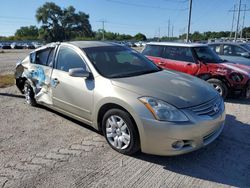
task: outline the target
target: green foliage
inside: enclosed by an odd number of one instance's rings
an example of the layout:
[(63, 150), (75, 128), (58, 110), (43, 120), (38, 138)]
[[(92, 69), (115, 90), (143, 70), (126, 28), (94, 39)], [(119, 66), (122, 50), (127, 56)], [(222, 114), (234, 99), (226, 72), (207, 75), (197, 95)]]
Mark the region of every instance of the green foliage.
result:
[(88, 15), (81, 11), (77, 13), (75, 12), (75, 8), (72, 6), (67, 7), (69, 8), (61, 9), (59, 6), (52, 2), (47, 2), (41, 7), (39, 7), (36, 13), (36, 18), (38, 22), (43, 24), (39, 30), (39, 38), (44, 40), (47, 42), (51, 42), (69, 40), (78, 37), (92, 37), (93, 33), (89, 21), (89, 15)]
[(135, 40), (140, 41), (146, 41), (147, 39), (145, 35), (141, 33), (137, 33), (134, 37)]
[[(211, 39), (218, 38), (223, 38), (230, 37), (230, 32), (228, 31), (212, 32), (210, 31), (201, 33), (197, 31), (196, 31), (192, 34), (191, 32), (190, 37), (190, 39), (193, 41), (198, 41)], [(183, 34), (178, 37), (181, 39), (186, 39), (186, 34)]]
[(16, 30), (15, 35), (16, 39), (21, 40), (33, 40), (37, 39), (38, 35), (38, 28), (35, 26), (24, 26), (26, 27), (21, 27), (21, 28)]
[(243, 32), (243, 37), (246, 38), (250, 38), (250, 27), (245, 27), (242, 32)]
[[(124, 40), (131, 40), (134, 38), (130, 35), (122, 34), (117, 33), (109, 32), (104, 31), (104, 36), (105, 40), (115, 40), (119, 41)], [(94, 38), (97, 40), (102, 40), (103, 36), (103, 30), (100, 29), (96, 32), (94, 32)]]

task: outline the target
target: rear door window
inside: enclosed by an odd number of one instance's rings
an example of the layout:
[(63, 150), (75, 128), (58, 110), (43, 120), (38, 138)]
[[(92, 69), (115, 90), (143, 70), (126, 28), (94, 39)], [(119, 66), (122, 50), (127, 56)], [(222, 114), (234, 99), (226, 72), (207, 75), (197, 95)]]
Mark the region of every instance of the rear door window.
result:
[(167, 47), (166, 45), (165, 50), (163, 54), (163, 58), (179, 61), (191, 62), (195, 62), (194, 61), (192, 53), (191, 48), (185, 47), (168, 46)]
[(163, 53), (164, 46), (156, 45), (147, 45), (145, 49), (143, 50), (142, 54), (144, 55), (156, 57), (161, 57), (162, 55), (162, 51)]
[(37, 64), (45, 66), (48, 66), (48, 58), (50, 53), (52, 49), (51, 48), (47, 48), (47, 49), (39, 51), (36, 52), (36, 62), (35, 60), (36, 64)]

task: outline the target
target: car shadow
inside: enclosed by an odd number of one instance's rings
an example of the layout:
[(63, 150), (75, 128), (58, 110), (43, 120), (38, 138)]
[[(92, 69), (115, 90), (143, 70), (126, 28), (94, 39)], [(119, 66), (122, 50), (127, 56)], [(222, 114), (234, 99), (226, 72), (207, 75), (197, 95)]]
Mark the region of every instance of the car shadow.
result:
[(96, 133), (100, 135), (102, 135), (102, 133), (91, 126), (81, 122), (68, 116), (54, 110), (45, 106), (40, 105), (36, 106), (38, 107), (45, 110), (55, 114), (64, 118), (80, 126)]
[(145, 161), (160, 165), (166, 170), (171, 171), (176, 173), (193, 177), (205, 180), (237, 187), (250, 187), (250, 141), (249, 137), (250, 133), (250, 124), (246, 124), (238, 121), (236, 117), (231, 115), (227, 115), (226, 120), (225, 127), (222, 133), (216, 141), (204, 148), (188, 154), (177, 156), (166, 157), (143, 154), (144, 153), (138, 153), (135, 157), (144, 161)]
[(228, 98), (230, 99), (226, 99), (225, 102), (229, 103), (238, 104), (250, 104), (250, 99), (240, 98)]
[(20, 94), (20, 95), (8, 93), (0, 93), (0, 96), (12, 97), (19, 98), (24, 98), (24, 96)]

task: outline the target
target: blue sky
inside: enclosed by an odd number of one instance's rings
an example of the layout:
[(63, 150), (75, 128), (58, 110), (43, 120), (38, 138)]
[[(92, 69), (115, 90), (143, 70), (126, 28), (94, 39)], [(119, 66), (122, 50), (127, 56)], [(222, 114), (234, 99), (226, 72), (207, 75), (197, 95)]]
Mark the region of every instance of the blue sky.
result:
[[(171, 30), (173, 25), (174, 36), (177, 36), (182, 33), (186, 32), (188, 15), (188, 0), (69, 0), (65, 1), (59, 0), (49, 0), (64, 8), (71, 5), (75, 7), (77, 11), (82, 11), (90, 15), (90, 22), (94, 31), (101, 29), (102, 25), (101, 20), (105, 20), (105, 30), (110, 31), (134, 35), (140, 31), (150, 37), (158, 36), (160, 30), (160, 35), (167, 35), (168, 27), (168, 21), (170, 18)], [(231, 30), (232, 19), (233, 15), (229, 10), (234, 8), (232, 7), (240, 1), (236, 0), (193, 0), (193, 6), (191, 26), (191, 32), (196, 31), (204, 32), (205, 31), (220, 31)], [(35, 13), (38, 7), (42, 6), (47, 1), (43, 0), (5, 0), (1, 2), (0, 11), (0, 36), (9, 36), (14, 34), (16, 30), (22, 26), (37, 25), (38, 24), (35, 18)], [(245, 26), (250, 26), (250, 12), (246, 12)], [(250, 10), (250, 0), (242, 0), (242, 4), (245, 4)]]

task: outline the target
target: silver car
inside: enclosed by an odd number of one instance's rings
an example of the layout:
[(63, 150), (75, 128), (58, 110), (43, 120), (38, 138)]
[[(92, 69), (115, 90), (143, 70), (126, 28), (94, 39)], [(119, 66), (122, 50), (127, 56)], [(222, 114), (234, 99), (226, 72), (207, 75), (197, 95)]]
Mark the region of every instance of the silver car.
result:
[(42, 47), (32, 52), (23, 61), (18, 63), (15, 72), (17, 86), (24, 95), (28, 104), (33, 105), (41, 104), (87, 124), (102, 132), (110, 146), (117, 151), (124, 154), (132, 154), (140, 150), (145, 153), (161, 155), (177, 155), (187, 153), (207, 145), (216, 139), (223, 130), (225, 118), (225, 109), (223, 100), (211, 86), (200, 79), (176, 71), (163, 70), (139, 53), (126, 47), (111, 43), (99, 42), (80, 41), (78, 42), (52, 43)]

